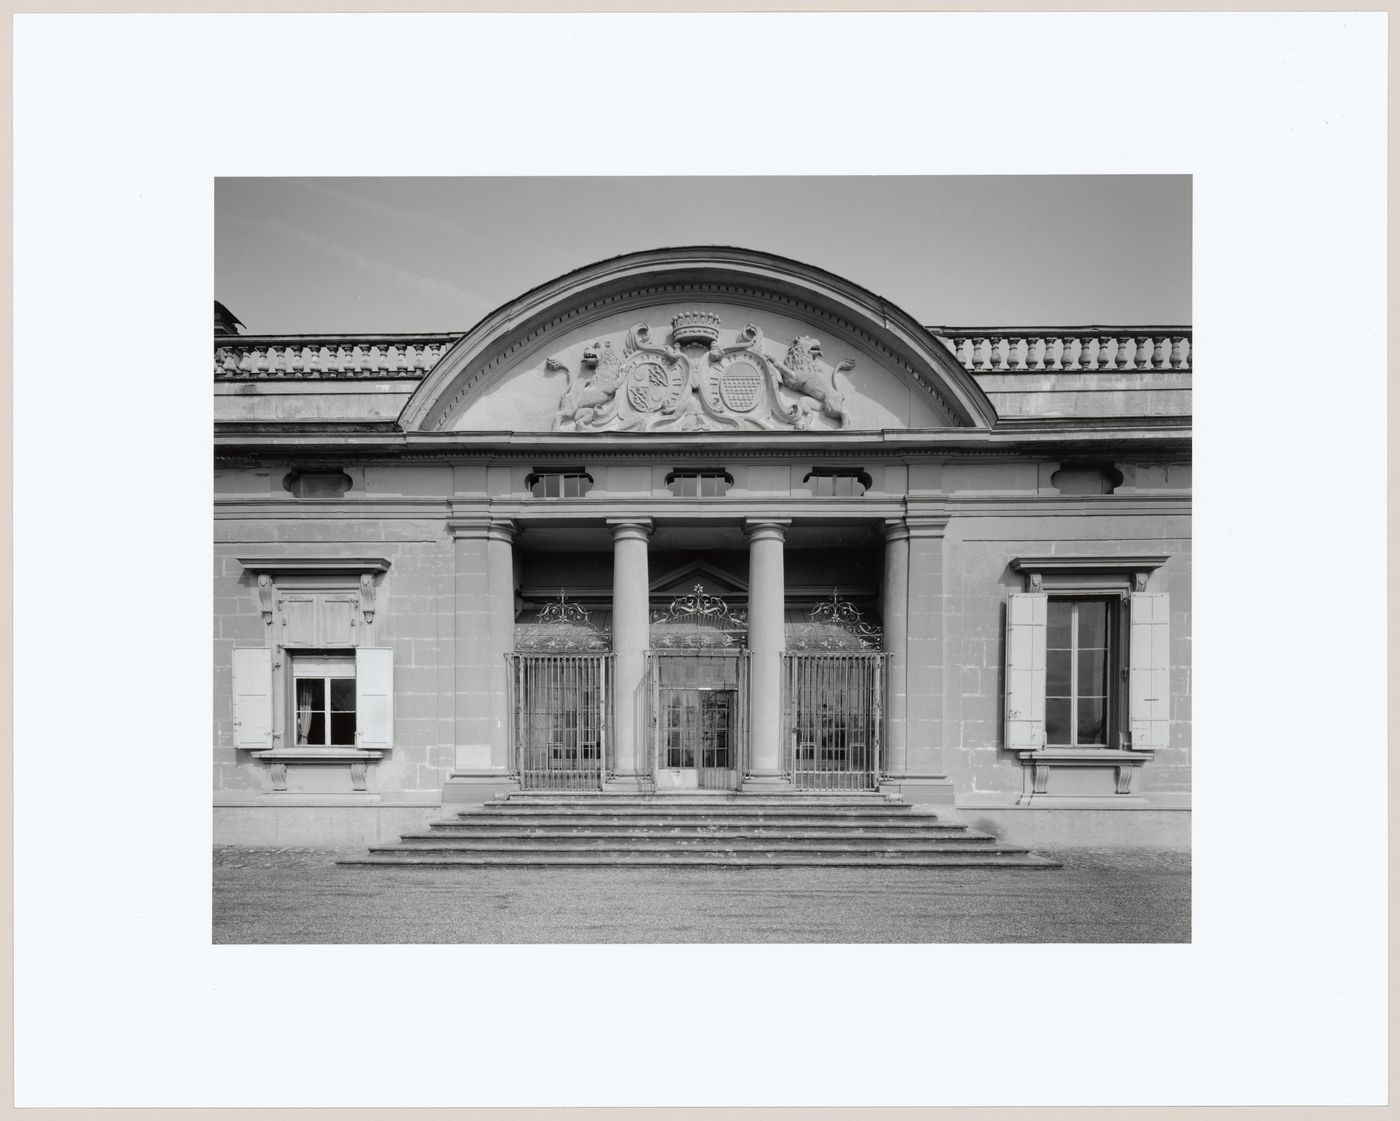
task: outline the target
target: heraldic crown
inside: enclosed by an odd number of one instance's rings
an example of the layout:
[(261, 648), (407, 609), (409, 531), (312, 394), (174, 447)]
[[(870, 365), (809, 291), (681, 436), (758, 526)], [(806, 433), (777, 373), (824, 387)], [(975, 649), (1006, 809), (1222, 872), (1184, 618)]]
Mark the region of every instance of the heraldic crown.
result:
[(781, 358), (775, 357), (760, 328), (750, 322), (737, 331), (724, 329), (719, 315), (698, 309), (673, 316), (669, 336), (664, 342), (654, 336), (650, 324), (635, 324), (620, 338), (601, 338), (585, 346), (576, 369), (554, 356), (546, 360), (546, 370), (567, 373), (567, 386), (560, 399), (552, 426), (555, 431), (772, 430), (850, 427), (850, 388), (839, 388), (837, 378), (855, 367), (847, 360), (834, 367), (823, 361), (820, 340), (810, 336), (794, 337)]

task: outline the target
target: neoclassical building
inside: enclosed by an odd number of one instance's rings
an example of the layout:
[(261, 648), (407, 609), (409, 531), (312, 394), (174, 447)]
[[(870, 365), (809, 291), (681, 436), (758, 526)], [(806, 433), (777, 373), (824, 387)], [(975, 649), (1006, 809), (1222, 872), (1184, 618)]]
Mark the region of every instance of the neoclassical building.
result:
[(1190, 800), (1190, 328), (1178, 326), (930, 328), (873, 293), (810, 265), (737, 248), (651, 250), (601, 262), (540, 285), (461, 334), (251, 337), (221, 308), (215, 341), (214, 780), (216, 842), (355, 844), (381, 840), (508, 791), (629, 792), (661, 798), (877, 791), (1041, 844), (1186, 843)]

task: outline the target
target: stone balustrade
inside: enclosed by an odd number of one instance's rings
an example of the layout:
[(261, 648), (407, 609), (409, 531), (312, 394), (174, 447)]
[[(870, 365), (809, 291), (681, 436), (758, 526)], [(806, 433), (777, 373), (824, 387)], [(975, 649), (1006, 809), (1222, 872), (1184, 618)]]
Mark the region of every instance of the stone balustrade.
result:
[[(1034, 328), (927, 328), (973, 373), (1057, 371), (1190, 371), (1192, 356), (1192, 335), (1190, 327), (1170, 326), (1134, 327)], [(215, 336), (214, 373), (217, 379), (423, 378), (461, 336), (444, 333), (425, 335), (337, 336)]]
[(454, 334), (424, 335), (340, 336), (215, 336), (214, 369), (215, 379), (228, 380), (246, 379), (423, 378), (461, 336)]
[(1104, 327), (1074, 328), (927, 328), (951, 350), (965, 368), (974, 373), (1057, 371), (1095, 372), (1104, 371), (1190, 371), (1192, 355), (1192, 336), (1190, 327), (1170, 326)]

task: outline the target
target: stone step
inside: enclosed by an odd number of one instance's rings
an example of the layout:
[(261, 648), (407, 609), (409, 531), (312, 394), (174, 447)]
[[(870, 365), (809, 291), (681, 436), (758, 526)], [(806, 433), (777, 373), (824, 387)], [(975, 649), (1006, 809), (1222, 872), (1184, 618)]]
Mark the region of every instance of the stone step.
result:
[(774, 817), (753, 815), (689, 817), (671, 816), (576, 815), (520, 816), (477, 818), (464, 815), (455, 819), (433, 824), (433, 828), (481, 828), (497, 826), (521, 829), (552, 827), (585, 826), (654, 828), (799, 828), (864, 830), (875, 829), (892, 829), (915, 832), (932, 828), (960, 828), (926, 818), (893, 819), (838, 817), (811, 815)]
[(847, 805), (825, 806), (806, 805), (694, 804), (685, 805), (645, 804), (532, 805), (502, 803), (457, 812), (459, 816), (494, 817), (505, 815), (630, 815), (639, 816), (658, 815), (687, 816), (722, 815), (821, 816), (866, 816), (891, 818), (936, 816), (928, 813), (915, 814), (909, 805), (875, 805), (863, 806)]
[[(703, 849), (727, 850), (752, 849), (803, 851), (927, 850), (953, 848), (963, 851), (978, 849), (989, 851), (1027, 851), (1022, 848), (1000, 845), (991, 837), (958, 837), (918, 836), (887, 839), (866, 837), (842, 838), (699, 836), (606, 836), (496, 837), (462, 836), (442, 837), (420, 834), (403, 835), (398, 845), (416, 851), (482, 849), (600, 849), (648, 851), (667, 848), (692, 850)], [(397, 851), (395, 846), (372, 846), (371, 852)]]
[(954, 838), (964, 837), (985, 838), (989, 836), (960, 825), (933, 823), (917, 828), (880, 825), (831, 825), (821, 823), (805, 826), (787, 823), (771, 824), (747, 822), (718, 825), (690, 822), (665, 822), (653, 824), (630, 822), (612, 824), (599, 822), (542, 824), (535, 822), (512, 824), (449, 821), (429, 823), (430, 833), (405, 835), (443, 837), (464, 835), (545, 837), (582, 835), (597, 836), (777, 836), (797, 838), (894, 838), (927, 835)]
[(638, 852), (630, 850), (604, 851), (457, 852), (431, 853), (401, 850), (390, 853), (377, 852), (336, 862), (344, 866), (444, 867), (449, 866), (606, 866), (735, 867), (937, 867), (954, 868), (997, 867), (1041, 870), (1061, 867), (1057, 862), (1028, 852), (962, 852), (958, 851), (903, 853), (868, 852), (857, 854), (831, 853), (706, 852), (698, 853), (668, 851)]
[(894, 798), (874, 792), (797, 793), (776, 795), (758, 795), (733, 792), (670, 792), (654, 795), (600, 791), (580, 791), (576, 792), (516, 793), (484, 803), (489, 807), (508, 805), (547, 804), (585, 805), (590, 804), (699, 805), (812, 805), (827, 806), (845, 804), (865, 806), (872, 805), (909, 805)]

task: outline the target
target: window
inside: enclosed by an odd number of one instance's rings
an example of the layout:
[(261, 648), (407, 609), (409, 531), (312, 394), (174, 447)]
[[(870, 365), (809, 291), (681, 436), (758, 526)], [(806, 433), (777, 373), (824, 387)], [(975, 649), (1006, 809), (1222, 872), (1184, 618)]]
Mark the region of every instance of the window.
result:
[(581, 469), (550, 469), (538, 468), (525, 479), (533, 498), (578, 498), (587, 495), (593, 486), (593, 478)]
[(681, 497), (713, 497), (725, 495), (733, 483), (733, 478), (724, 471), (715, 469), (676, 469), (667, 476), (666, 483), (673, 495)]
[(839, 469), (815, 468), (802, 480), (809, 485), (814, 496), (853, 497), (864, 495), (871, 485), (871, 477), (863, 471), (856, 469)]
[(1018, 754), (1026, 775), (1021, 804), (1063, 799), (1138, 797), (1141, 767), (1169, 745), (1171, 687), (1168, 595), (1146, 590), (1150, 577), (1168, 558), (1153, 556), (1090, 557), (1056, 556), (1015, 559), (1011, 567), (1027, 576), (1027, 591), (1012, 593), (1007, 606), (1005, 694), (1005, 746)]
[(293, 710), (291, 724), (294, 731), (294, 742), (297, 747), (357, 747), (355, 660), (351, 654), (339, 656), (293, 657)]
[(1117, 713), (1116, 693), (1121, 674), (1113, 672), (1116, 666), (1114, 624), (1122, 603), (1120, 599), (1051, 597), (1047, 606), (1045, 732), (1048, 746), (1106, 746), (1113, 742), (1112, 732)]

